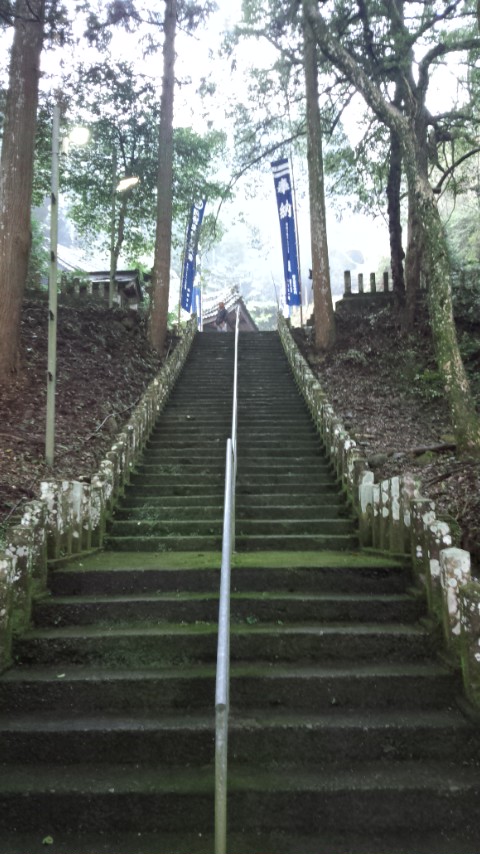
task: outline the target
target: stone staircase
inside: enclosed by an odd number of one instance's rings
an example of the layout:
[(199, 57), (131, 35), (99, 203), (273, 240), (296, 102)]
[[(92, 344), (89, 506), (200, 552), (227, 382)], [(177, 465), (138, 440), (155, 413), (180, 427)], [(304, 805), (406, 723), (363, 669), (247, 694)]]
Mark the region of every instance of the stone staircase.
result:
[[(291, 378), (276, 334), (240, 336), (237, 545), (232, 581), (232, 655), (228, 850), (235, 854), (476, 854), (480, 851), (479, 727), (462, 710), (458, 676), (439, 660), (437, 638), (424, 618), (424, 602), (411, 590), (408, 565), (358, 551), (354, 525)], [(230, 394), (233, 335), (198, 336), (188, 364), (112, 522), (107, 551), (50, 572), (50, 595), (36, 604), (33, 628), (15, 644), (16, 665), (0, 678), (0, 854), (213, 854), (214, 686), (225, 441), (230, 432)]]

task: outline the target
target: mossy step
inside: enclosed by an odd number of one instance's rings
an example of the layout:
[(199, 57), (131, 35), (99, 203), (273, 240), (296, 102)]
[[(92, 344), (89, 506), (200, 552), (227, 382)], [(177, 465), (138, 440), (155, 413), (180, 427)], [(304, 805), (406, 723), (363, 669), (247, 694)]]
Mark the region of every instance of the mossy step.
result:
[[(294, 406), (299, 409), (304, 409), (304, 402), (299, 396), (298, 390), (294, 387), (283, 388), (279, 391), (273, 392), (269, 388), (259, 389), (256, 384), (246, 389), (239, 388), (237, 398), (238, 405), (257, 404), (266, 407), (278, 405), (280, 402)], [(200, 382), (196, 387), (193, 383), (188, 386), (179, 385), (172, 393), (169, 398), (169, 403), (175, 404), (182, 403), (191, 405), (193, 393), (204, 410), (209, 402), (213, 407), (231, 403), (231, 394), (227, 393), (223, 399), (219, 400), (219, 390), (218, 381), (214, 384), (206, 385)], [(233, 389), (233, 383), (230, 388)]]
[[(244, 436), (238, 437), (239, 452), (251, 449), (279, 451), (294, 449), (322, 448), (319, 436), (309, 429), (297, 439), (292, 439), (288, 432), (283, 433), (279, 431), (270, 437), (266, 437), (263, 431), (250, 437)], [(224, 447), (227, 437), (225, 433), (225, 437), (206, 433), (201, 433), (197, 430), (192, 430), (189, 436), (184, 430), (180, 436), (178, 431), (173, 431), (167, 438), (160, 430), (153, 434), (146, 444), (146, 453), (156, 450), (166, 448), (177, 450), (181, 450), (193, 448), (215, 448), (220, 445)]]
[[(157, 422), (150, 436), (151, 440), (159, 440), (166, 435), (181, 436), (187, 438), (197, 435), (209, 435), (210, 428), (214, 431), (213, 435), (230, 435), (231, 421), (231, 416), (218, 419), (203, 419), (199, 422), (193, 414), (185, 417), (169, 417), (167, 409)], [(273, 422), (267, 417), (261, 419), (257, 427), (251, 431), (256, 441), (272, 441), (297, 437), (311, 438), (317, 435), (312, 419), (307, 418), (302, 419), (300, 424), (297, 418), (293, 423), (288, 420), (281, 422)], [(242, 427), (245, 432), (245, 440), (248, 441), (247, 426), (247, 421)]]
[[(282, 520), (312, 520), (341, 519), (349, 515), (340, 500), (321, 504), (314, 504), (306, 503), (302, 505), (292, 504), (294, 506), (270, 504), (266, 506), (249, 504), (236, 503), (236, 519), (239, 531), (242, 521), (247, 519), (258, 522), (269, 519)], [(275, 501), (275, 496), (272, 496), (272, 501)]]
[[(479, 815), (480, 778), (478, 768), (433, 761), (427, 762), (393, 762), (375, 761), (335, 767), (327, 776), (321, 768), (304, 771), (296, 767), (267, 770), (254, 766), (240, 767), (231, 762), (229, 769), (229, 825), (232, 830), (280, 830), (321, 833), (324, 828), (338, 829), (339, 824), (348, 830), (366, 832), (405, 827), (421, 832), (441, 828), (448, 830), (478, 823)], [(58, 829), (102, 830), (111, 823), (117, 830), (193, 830), (210, 833), (213, 804), (213, 765), (198, 769), (141, 765), (134, 774), (130, 765), (112, 764), (107, 766), (87, 764), (68, 766), (60, 764), (38, 767), (33, 774), (31, 765), (2, 765), (0, 785), (0, 827), (10, 832), (15, 829), (45, 831), (45, 822)]]
[[(197, 592), (218, 592), (220, 579), (220, 555), (212, 556), (212, 563), (206, 567), (200, 565), (188, 568), (189, 554), (128, 553), (115, 555), (109, 551), (85, 561), (49, 572), (49, 587), (54, 595), (74, 595), (106, 593), (131, 595), (152, 592), (186, 591)], [(306, 567), (299, 564), (292, 566), (287, 565), (277, 567), (267, 564), (262, 566), (261, 558), (269, 558), (269, 554), (236, 555), (235, 560), (252, 560), (252, 566), (234, 567), (232, 571), (232, 590), (241, 592), (264, 592), (270, 590), (289, 592), (355, 593), (364, 593), (370, 595), (403, 593), (410, 578), (409, 570), (399, 565), (369, 566), (348, 552), (335, 554), (336, 560), (325, 551), (325, 566)], [(317, 560), (323, 555), (317, 552)], [(198, 556), (192, 555), (192, 561)]]
[[(236, 511), (248, 513), (263, 513), (262, 508), (271, 508), (279, 513), (297, 510), (321, 514), (332, 512), (343, 514), (345, 506), (344, 494), (324, 493), (278, 493), (274, 492), (270, 494), (256, 495), (239, 494), (236, 500)], [(171, 495), (167, 497), (152, 495), (134, 495), (131, 489), (127, 488), (125, 496), (121, 499), (118, 507), (115, 511), (115, 515), (144, 508), (148, 511), (155, 512), (155, 508), (163, 508), (173, 514), (178, 513), (182, 516), (186, 516), (191, 509), (199, 506), (204, 507), (207, 511), (213, 506), (223, 508), (223, 494), (219, 489), (211, 496), (211, 500), (204, 494), (196, 496), (185, 496)]]
[[(278, 519), (265, 517), (253, 519), (237, 519), (236, 528), (236, 537), (255, 536), (306, 536), (350, 534), (354, 531), (354, 524), (349, 518)], [(223, 530), (223, 518), (203, 519), (199, 513), (198, 518), (176, 519), (147, 519), (143, 516), (136, 519), (118, 519), (113, 521), (109, 528), (109, 537), (141, 537), (191, 536), (217, 534)]]
[[(158, 667), (169, 664), (205, 663), (215, 661), (217, 652), (217, 626), (209, 623), (189, 624), (141, 624), (118, 628), (91, 626), (39, 629), (30, 631), (17, 640), (14, 652), (16, 661), (25, 664), (54, 664), (65, 668), (69, 663), (102, 665), (108, 667)], [(260, 648), (265, 660), (292, 662), (319, 660), (332, 663), (352, 661), (402, 662), (422, 660), (434, 654), (435, 644), (431, 637), (418, 626), (394, 624), (304, 624), (280, 625), (262, 624), (250, 625), (246, 623), (232, 625), (231, 638), (231, 660), (257, 660)]]
[[(163, 504), (143, 504), (139, 506), (124, 503), (115, 510), (115, 521), (158, 521), (173, 520), (178, 521), (223, 519), (223, 506), (220, 501), (215, 505), (206, 506), (204, 502), (200, 504), (183, 504), (179, 506), (172, 506), (165, 504), (165, 498)], [(339, 501), (323, 505), (285, 506), (254, 507), (246, 505), (236, 505), (236, 517), (239, 525), (242, 519), (261, 520), (268, 521), (272, 519), (283, 520), (302, 519), (306, 520), (329, 519), (337, 519), (347, 517), (347, 512)]]
[[(232, 713), (229, 723), (229, 749), (237, 764), (261, 763), (263, 769), (278, 767), (283, 763), (293, 766), (300, 755), (304, 757), (303, 770), (324, 762), (326, 775), (337, 763), (383, 760), (453, 760), (470, 763), (478, 754), (480, 735), (479, 730), (458, 711), (419, 711), (339, 712), (307, 715), (289, 712), (274, 712), (259, 708), (244, 716)], [(186, 713), (156, 715), (140, 714), (133, 718), (124, 714), (80, 715), (76, 713), (19, 715), (14, 719), (0, 715), (0, 738), (3, 744), (2, 759), (4, 763), (65, 763), (68, 767), (75, 763), (110, 763), (114, 756), (116, 763), (148, 764), (155, 763), (162, 767), (185, 764), (194, 769), (211, 763), (215, 729), (214, 710), (210, 714)]]
[(218, 535), (222, 532), (223, 520), (221, 513), (216, 519), (203, 519), (199, 513), (198, 518), (165, 520), (159, 519), (154, 520), (142, 518), (134, 520), (114, 520), (109, 527), (109, 536), (136, 536), (140, 537), (178, 535), (205, 535), (214, 534)]
[[(380, 709), (413, 710), (443, 709), (461, 690), (459, 677), (435, 662), (412, 662), (381, 664), (361, 662), (317, 664), (233, 661), (231, 669), (231, 692), (232, 708), (236, 711), (257, 709), (261, 696), (264, 709), (301, 712), (346, 711), (358, 714), (362, 709), (377, 713)], [(24, 666), (11, 669), (0, 677), (0, 709), (11, 716), (37, 711), (54, 715), (61, 712), (86, 713), (113, 711), (137, 714), (146, 711), (164, 713), (174, 710), (184, 713), (195, 710), (211, 712), (215, 688), (215, 661), (208, 665), (178, 665), (159, 668), (112, 669), (107, 667), (83, 666), (70, 662), (62, 670), (57, 667)]]
[(223, 506), (219, 496), (216, 504), (205, 505), (205, 499), (199, 500), (197, 504), (188, 504), (184, 501), (179, 505), (166, 504), (163, 498), (163, 504), (145, 504), (144, 500), (141, 506), (137, 506), (133, 503), (123, 504), (115, 509), (115, 521), (128, 520), (144, 520), (155, 521), (164, 520), (185, 521), (197, 518), (205, 520), (214, 520), (223, 519)]
[(287, 461), (283, 469), (277, 469), (270, 466), (261, 472), (255, 471), (255, 466), (246, 467), (239, 459), (237, 476), (239, 490), (244, 483), (251, 485), (261, 485), (263, 493), (271, 485), (306, 484), (313, 483), (319, 490), (325, 486), (336, 485), (333, 476), (329, 471), (313, 465), (309, 467), (302, 465), (297, 467), (293, 466), (289, 468)]
[[(358, 537), (352, 534), (278, 534), (253, 534), (235, 536), (235, 546), (237, 551), (246, 550), (313, 550), (317, 549), (334, 550), (351, 550), (358, 547)], [(133, 552), (178, 551), (202, 551), (220, 550), (222, 545), (222, 536), (213, 534), (209, 535), (187, 535), (183, 536), (173, 534), (162, 536), (119, 536), (108, 534), (104, 540), (104, 547), (108, 550)]]
[[(273, 465), (279, 461), (289, 462), (297, 460), (308, 465), (310, 461), (322, 461), (327, 469), (332, 470), (332, 466), (320, 444), (298, 445), (292, 444), (288, 447), (281, 443), (270, 446), (243, 443), (243, 446), (238, 443), (238, 458), (245, 460), (251, 458), (271, 461)], [(174, 460), (179, 459), (186, 462), (196, 460), (225, 458), (226, 442), (220, 440), (206, 444), (194, 443), (180, 447), (174, 447), (166, 443), (148, 447), (144, 452), (141, 462), (150, 462)]]
[[(469, 825), (463, 825), (460, 829), (412, 831), (400, 829), (361, 833), (355, 831), (321, 830), (322, 849), (329, 854), (431, 854), (478, 854), (478, 829)], [(98, 852), (102, 854), (158, 854), (163, 851), (172, 854), (211, 854), (216, 849), (213, 833), (180, 832), (121, 832), (112, 828), (108, 833), (74, 832), (63, 831), (56, 833), (48, 847), (49, 854), (90, 854)], [(319, 832), (307, 836), (294, 832), (273, 829), (265, 834), (253, 829), (244, 828), (241, 832), (228, 832), (229, 850), (250, 854), (272, 850), (277, 854), (319, 854), (318, 844)], [(45, 854), (45, 846), (36, 833), (2, 833), (2, 854)]]
[(170, 457), (163, 460), (149, 459), (138, 463), (132, 473), (136, 475), (135, 483), (140, 475), (148, 478), (152, 476), (178, 476), (183, 475), (187, 480), (190, 475), (216, 475), (224, 473), (225, 467), (225, 459), (226, 455), (225, 450), (215, 457), (213, 454), (205, 454), (197, 459), (184, 455), (178, 458)]
[(217, 471), (194, 472), (185, 476), (184, 472), (170, 471), (168, 473), (152, 474), (147, 475), (143, 472), (139, 472), (133, 471), (130, 478), (130, 483), (135, 486), (145, 486), (160, 484), (167, 479), (171, 487), (174, 491), (175, 486), (182, 485), (188, 486), (188, 484), (208, 485), (222, 483), (224, 480), (224, 473), (219, 467)]
[(178, 434), (182, 431), (192, 430), (197, 429), (210, 430), (221, 435), (230, 430), (232, 417), (231, 410), (220, 415), (210, 412), (210, 414), (206, 413), (199, 416), (197, 411), (193, 405), (189, 410), (180, 414), (172, 412), (167, 408), (158, 422), (151, 435), (155, 436), (173, 429)]
[[(134, 471), (136, 475), (169, 474), (177, 475), (183, 472), (195, 474), (224, 471), (226, 454), (225, 448), (215, 454), (211, 452), (195, 456), (184, 452), (180, 455), (171, 455), (167, 453), (159, 455), (149, 455), (136, 465)], [(322, 478), (333, 477), (331, 466), (320, 455), (316, 456), (312, 454), (304, 457), (296, 457), (272, 458), (267, 462), (263, 456), (256, 459), (252, 457), (238, 457), (238, 468), (245, 475), (251, 472), (253, 475), (302, 474), (305, 470)]]
[[(424, 605), (421, 599), (404, 594), (376, 596), (369, 594), (347, 595), (291, 593), (272, 592), (265, 593), (233, 592), (231, 598), (231, 620), (236, 623), (281, 622), (287, 623), (313, 621), (343, 622), (350, 620), (357, 622), (414, 622), (424, 614)], [(130, 621), (163, 622), (192, 622), (200, 621), (215, 622), (218, 617), (218, 594), (209, 592), (199, 593), (176, 592), (104, 596), (99, 593), (89, 596), (53, 597), (40, 600), (34, 605), (33, 620), (35, 627), (59, 627), (87, 625), (95, 623), (125, 625)]]
[(130, 496), (141, 498), (145, 496), (151, 496), (159, 498), (163, 496), (172, 497), (178, 496), (189, 497), (204, 497), (206, 503), (211, 503), (212, 497), (216, 502), (217, 498), (224, 499), (224, 477), (218, 477), (209, 479), (197, 478), (193, 481), (179, 478), (171, 479), (165, 478), (155, 483), (145, 483), (144, 478), (138, 477), (131, 482), (125, 489), (125, 498), (130, 501)]

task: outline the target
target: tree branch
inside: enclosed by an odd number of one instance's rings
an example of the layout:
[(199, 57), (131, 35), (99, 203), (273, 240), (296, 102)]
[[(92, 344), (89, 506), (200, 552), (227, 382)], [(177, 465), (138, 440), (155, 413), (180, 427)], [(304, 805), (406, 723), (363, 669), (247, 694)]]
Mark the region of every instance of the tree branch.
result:
[(442, 186), (445, 181), (455, 170), (460, 165), (470, 157), (480, 152), (480, 146), (471, 150), (465, 154), (452, 164), (449, 168), (445, 170), (440, 179), (436, 185), (433, 189), (433, 193), (440, 194)]

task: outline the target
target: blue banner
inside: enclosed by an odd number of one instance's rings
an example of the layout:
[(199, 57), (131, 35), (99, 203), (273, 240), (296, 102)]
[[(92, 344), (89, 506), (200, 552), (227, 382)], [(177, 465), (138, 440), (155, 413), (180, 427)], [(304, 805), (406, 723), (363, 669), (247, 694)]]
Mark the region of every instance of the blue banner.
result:
[(203, 331), (202, 303), (202, 297), (201, 288), (198, 286), (194, 286), (193, 291), (193, 313), (197, 315), (198, 321), (198, 327), (199, 331)]
[(286, 296), (286, 305), (291, 306), (301, 306), (301, 289), (299, 279), (297, 248), (292, 188), (288, 160), (283, 159), (271, 163), (274, 179), (280, 225), (283, 255)]
[(189, 223), (187, 231), (185, 251), (181, 284), (181, 307), (189, 313), (191, 310), (195, 275), (196, 271), (196, 256), (200, 229), (203, 219), (206, 203), (206, 198), (192, 205)]

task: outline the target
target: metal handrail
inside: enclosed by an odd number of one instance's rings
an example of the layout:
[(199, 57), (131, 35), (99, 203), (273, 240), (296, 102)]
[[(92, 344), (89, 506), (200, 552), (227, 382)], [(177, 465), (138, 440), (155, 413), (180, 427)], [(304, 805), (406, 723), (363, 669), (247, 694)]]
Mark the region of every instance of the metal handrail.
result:
[(232, 423), (232, 436), (227, 440), (226, 453), (226, 463), (221, 572), (219, 605), (215, 707), (215, 854), (226, 854), (227, 818), (227, 780), (228, 746), (229, 690), (230, 652), (230, 606), (231, 560), (235, 542), (235, 492), (237, 461), (237, 411), (238, 363), (239, 307), (237, 306), (236, 315)]

